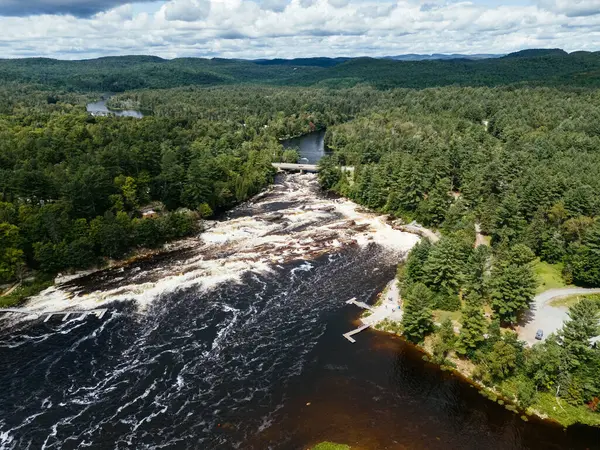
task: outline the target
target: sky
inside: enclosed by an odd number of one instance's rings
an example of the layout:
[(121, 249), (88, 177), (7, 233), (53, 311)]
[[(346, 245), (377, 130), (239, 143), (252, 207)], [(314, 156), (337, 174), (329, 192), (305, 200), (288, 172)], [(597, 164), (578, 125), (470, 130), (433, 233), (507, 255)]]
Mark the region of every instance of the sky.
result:
[(104, 56), (142, 54), (164, 57), (287, 58), (325, 56), (380, 56), (413, 53), (429, 54), (434, 53), (506, 53), (528, 48), (561, 48), (570, 52), (578, 50), (600, 51), (600, 0), (242, 0), (162, 0), (150, 1), (120, 0), (0, 0), (0, 58), (9, 58), (38, 56), (65, 59), (83, 59)]

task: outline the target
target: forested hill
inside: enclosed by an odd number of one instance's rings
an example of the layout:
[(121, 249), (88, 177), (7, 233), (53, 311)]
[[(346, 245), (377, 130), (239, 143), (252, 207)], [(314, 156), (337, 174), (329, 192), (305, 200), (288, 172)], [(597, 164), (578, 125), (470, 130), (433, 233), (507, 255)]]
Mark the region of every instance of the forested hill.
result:
[(569, 54), (561, 50), (526, 50), (500, 58), (477, 60), (462, 59), (421, 61), (398, 61), (386, 59), (360, 58), (347, 59), (307, 58), (299, 60), (250, 61), (218, 59), (184, 58), (168, 60), (150, 56), (134, 56), (112, 57), (78, 61), (63, 61), (41, 58), (0, 60), (0, 83), (15, 82), (41, 84), (49, 87), (80, 91), (108, 91), (117, 92), (145, 88), (167, 88), (191, 85), (213, 85), (247, 83), (308, 86), (349, 87), (363, 83), (380, 88), (404, 87), (411, 88), (423, 88), (449, 85), (472, 86), (493, 86), (515, 84), (554, 86), (593, 87), (600, 86), (600, 53), (578, 52)]

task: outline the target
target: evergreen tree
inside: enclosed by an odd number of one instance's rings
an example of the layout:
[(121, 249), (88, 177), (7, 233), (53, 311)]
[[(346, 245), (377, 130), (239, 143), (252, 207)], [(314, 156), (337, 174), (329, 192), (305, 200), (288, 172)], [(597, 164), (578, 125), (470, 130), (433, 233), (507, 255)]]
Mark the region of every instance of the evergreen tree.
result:
[(457, 295), (459, 291), (463, 277), (463, 273), (470, 249), (465, 247), (461, 241), (452, 237), (444, 237), (434, 245), (429, 253), (427, 260), (424, 266), (424, 283), (436, 292), (446, 295)]
[(524, 245), (517, 245), (510, 249), (504, 260), (498, 260), (492, 272), (491, 287), (492, 307), (500, 319), (507, 323), (513, 324), (517, 323), (519, 314), (525, 309), (528, 308), (535, 294), (537, 283), (531, 264), (533, 256), (532, 252)]
[(185, 177), (185, 173), (184, 169), (179, 163), (177, 153), (175, 149), (164, 142), (162, 151), (161, 172), (159, 179), (159, 187), (161, 194), (161, 199), (167, 208), (171, 210), (176, 209), (180, 204), (181, 195)]
[(423, 283), (416, 283), (410, 287), (404, 295), (403, 315), (402, 322), (403, 333), (407, 340), (416, 343), (422, 342), (426, 335), (430, 333), (433, 329), (433, 317), (431, 309), (432, 295), (431, 291)]
[(436, 182), (435, 187), (430, 191), (426, 200), (422, 202), (419, 211), (424, 223), (428, 225), (439, 226), (444, 220), (451, 204), (451, 198), (450, 194), (451, 186), (451, 181), (447, 177)]
[(476, 350), (485, 339), (484, 335), (487, 329), (487, 324), (481, 304), (481, 301), (475, 294), (468, 297), (462, 312), (462, 326), (459, 337), (457, 347), (457, 352), (462, 355), (465, 355)]
[(485, 297), (487, 293), (488, 281), (488, 274), (490, 262), (490, 248), (484, 245), (480, 245), (472, 251), (467, 262), (467, 267), (465, 271), (465, 280), (467, 289), (480, 297)]
[(512, 243), (517, 239), (526, 226), (526, 222), (522, 214), (519, 199), (515, 194), (510, 194), (505, 197), (496, 211), (496, 216), (492, 236), (492, 243), (498, 243), (504, 241)]
[(425, 276), (424, 267), (432, 247), (431, 243), (428, 239), (424, 238), (413, 247), (409, 253), (405, 263), (402, 267), (402, 275), (399, 277), (401, 282), (405, 287), (411, 284), (423, 281)]
[(403, 163), (400, 172), (398, 180), (398, 188), (400, 192), (400, 197), (399, 202), (403, 210), (408, 212), (416, 210), (419, 204), (423, 199), (424, 193), (423, 183), (424, 177), (421, 171), (420, 162), (419, 162), (412, 158), (406, 158)]
[(321, 185), (323, 189), (327, 190), (331, 190), (335, 188), (342, 179), (342, 173), (340, 169), (331, 156), (327, 155), (320, 159), (318, 164), (319, 168), (318, 178)]
[(574, 281), (579, 283), (593, 285), (600, 285), (600, 221), (587, 231), (583, 245), (575, 245), (574, 249), (568, 259), (568, 263), (571, 268)]
[(191, 163), (187, 171), (185, 182), (181, 196), (182, 201), (189, 209), (196, 209), (202, 204), (209, 204), (213, 201), (212, 196), (212, 187), (213, 183), (210, 177), (210, 174), (206, 162), (199, 159), (194, 159)]
[(559, 338), (562, 343), (566, 365), (571, 371), (588, 362), (593, 358), (593, 351), (591, 348), (591, 339), (600, 334), (599, 322), (600, 318), (600, 312), (597, 303), (589, 299), (585, 298), (571, 307), (569, 311), (569, 320), (564, 324), (562, 329), (559, 333)]

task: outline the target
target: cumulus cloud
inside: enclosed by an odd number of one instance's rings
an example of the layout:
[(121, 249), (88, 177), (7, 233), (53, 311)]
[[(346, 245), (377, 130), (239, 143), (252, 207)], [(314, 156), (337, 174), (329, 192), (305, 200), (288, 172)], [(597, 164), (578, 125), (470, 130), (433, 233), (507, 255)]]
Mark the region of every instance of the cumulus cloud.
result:
[(70, 14), (79, 17), (89, 17), (101, 11), (106, 11), (118, 6), (137, 2), (148, 1), (152, 2), (158, 0), (0, 0), (0, 16), (27, 16), (45, 14)]
[(192, 22), (204, 19), (209, 15), (211, 5), (209, 0), (173, 0), (163, 6), (165, 18), (170, 21), (181, 21)]
[(282, 12), (289, 3), (289, 1), (287, 0), (259, 0), (258, 2), (262, 8), (263, 9), (269, 11)]
[(328, 0), (329, 3), (333, 6), (337, 8), (341, 8), (346, 6), (351, 2), (348, 0)]
[(570, 17), (587, 16), (600, 14), (600, 0), (540, 0), (539, 2), (542, 7), (549, 10), (563, 14)]
[[(591, 14), (590, 5), (600, 0), (585, 1), (587, 10), (574, 8), (578, 0), (539, 0), (536, 4), (523, 0), (523, 5), (498, 6), (496, 2), (436, 0), (168, 0), (155, 8), (133, 7), (125, 1), (103, 0), (102, 5), (110, 4), (112, 8), (93, 14), (50, 15), (11, 17), (0, 17), (0, 43), (4, 57), (43, 56), (75, 59), (120, 54), (152, 54), (168, 58), (186, 56), (253, 58), (324, 56), (379, 56), (406, 53), (504, 53), (531, 47), (559, 47), (569, 50), (600, 50), (600, 15)], [(69, 5), (93, 4), (92, 0), (71, 0)], [(31, 3), (60, 4), (59, 0), (39, 0)], [(0, 0), (0, 5), (8, 5), (7, 0)], [(63, 10), (54, 10), (55, 14), (64, 14)]]

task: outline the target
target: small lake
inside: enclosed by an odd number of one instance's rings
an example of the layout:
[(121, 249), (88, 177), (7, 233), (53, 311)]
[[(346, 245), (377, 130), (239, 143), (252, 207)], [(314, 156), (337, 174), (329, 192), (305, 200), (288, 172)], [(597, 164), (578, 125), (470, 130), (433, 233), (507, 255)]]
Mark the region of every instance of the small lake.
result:
[(108, 108), (106, 104), (110, 97), (106, 97), (99, 101), (87, 104), (86, 108), (88, 112), (93, 115), (97, 115), (102, 116), (111, 114), (117, 116), (122, 117), (126, 117), (143, 118), (144, 116), (142, 112), (135, 110), (113, 110)]
[(315, 164), (325, 155), (329, 153), (325, 148), (324, 142), (326, 130), (322, 130), (299, 137), (281, 141), (284, 148), (293, 148), (298, 149), (301, 158), (305, 158), (309, 161), (303, 160), (298, 162), (302, 163)]

